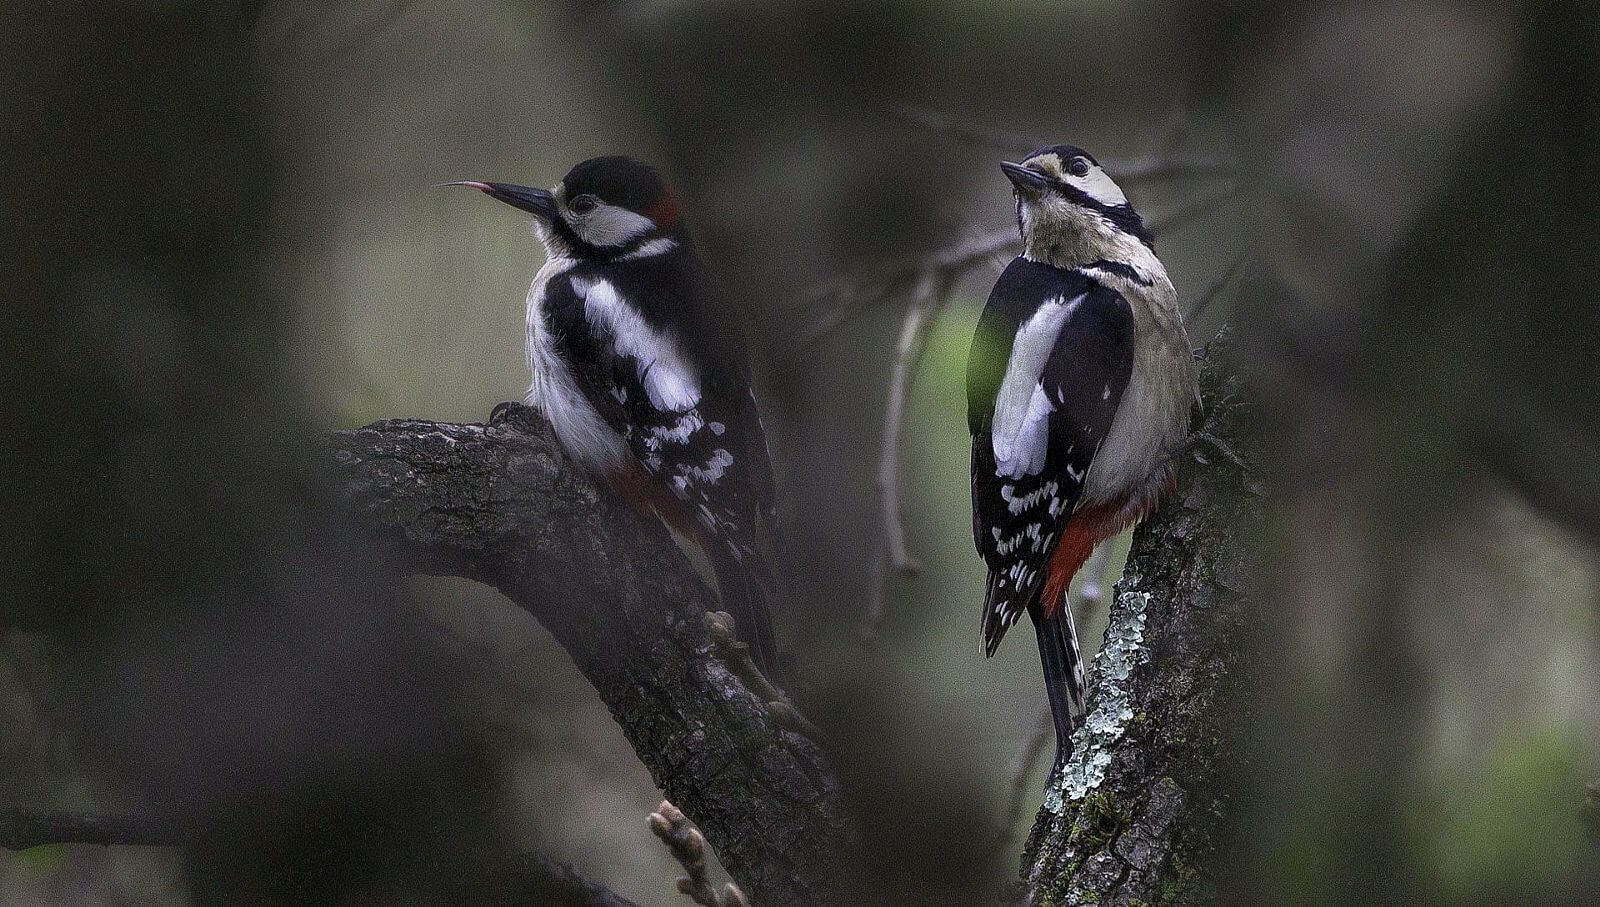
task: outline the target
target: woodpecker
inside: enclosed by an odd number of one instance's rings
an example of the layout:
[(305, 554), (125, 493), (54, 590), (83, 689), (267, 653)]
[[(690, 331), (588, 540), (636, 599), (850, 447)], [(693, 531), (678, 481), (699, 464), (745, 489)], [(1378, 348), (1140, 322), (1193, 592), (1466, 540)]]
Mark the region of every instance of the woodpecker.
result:
[[(550, 190), (493, 182), (458, 182), (529, 213), (547, 255), (526, 296), (526, 355), (533, 379), (524, 404), (541, 410), (568, 454), (582, 468), (661, 517), (700, 546), (714, 569), (723, 601), (759, 668), (769, 672), (776, 657), (768, 602), (775, 589), (773, 537), (777, 520), (769, 455), (752, 390), (746, 341), (736, 323), (719, 307), (709, 276), (685, 229), (678, 200), (652, 167), (626, 156), (605, 156), (578, 163)], [(490, 422), (502, 420), (516, 404), (501, 404)]]
[(1176, 293), (1139, 215), (1096, 159), (1075, 145), (1054, 145), (1000, 166), (1013, 188), (1023, 249), (998, 278), (976, 328), (969, 361), (968, 396), (974, 536), (989, 573), (981, 623), (984, 653), (991, 657), (1008, 629), (1026, 611), (1034, 624), (1057, 740), (1057, 766), (1070, 757), (1073, 726), (1084, 711), (1084, 669), (1067, 595), (1070, 582), (1096, 545), (1144, 517), (1175, 484), (1175, 455), (1184, 443), (1197, 393), (1194, 358), (1178, 311)]

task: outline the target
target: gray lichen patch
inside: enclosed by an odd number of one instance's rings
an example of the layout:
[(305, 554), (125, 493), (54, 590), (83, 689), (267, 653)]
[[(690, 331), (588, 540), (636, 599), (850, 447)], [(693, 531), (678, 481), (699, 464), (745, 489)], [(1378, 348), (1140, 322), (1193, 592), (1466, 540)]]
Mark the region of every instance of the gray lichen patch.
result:
[(1123, 736), (1128, 722), (1133, 719), (1133, 692), (1129, 681), (1135, 668), (1149, 659), (1149, 652), (1143, 641), (1150, 594), (1137, 590), (1139, 578), (1131, 573), (1125, 580), (1126, 591), (1119, 592), (1103, 646), (1095, 658), (1097, 684), (1095, 706), (1073, 735), (1073, 754), (1060, 774), (1052, 780), (1044, 800), (1045, 809), (1057, 815), (1063, 814), (1067, 801), (1079, 801), (1101, 784), (1112, 759), (1111, 747)]

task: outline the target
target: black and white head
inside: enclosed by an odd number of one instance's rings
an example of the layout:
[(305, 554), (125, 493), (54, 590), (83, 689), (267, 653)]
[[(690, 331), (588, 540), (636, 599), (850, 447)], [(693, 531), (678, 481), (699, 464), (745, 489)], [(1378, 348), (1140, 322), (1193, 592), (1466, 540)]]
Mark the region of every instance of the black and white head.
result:
[(534, 215), (535, 230), (552, 257), (575, 257), (608, 260), (622, 257), (658, 254), (676, 247), (685, 241), (677, 198), (651, 166), (626, 156), (606, 156), (586, 160), (574, 166), (562, 180), (549, 190), (502, 183), (463, 181), (452, 185), (467, 185)]
[(1152, 237), (1118, 185), (1089, 153), (1073, 145), (1048, 146), (1030, 154), (1021, 163), (1001, 162), (1001, 168), (1014, 187), (1019, 225), (1027, 258), (1069, 266), (1105, 259), (1121, 261), (1141, 251), (1146, 254), (1154, 248)]

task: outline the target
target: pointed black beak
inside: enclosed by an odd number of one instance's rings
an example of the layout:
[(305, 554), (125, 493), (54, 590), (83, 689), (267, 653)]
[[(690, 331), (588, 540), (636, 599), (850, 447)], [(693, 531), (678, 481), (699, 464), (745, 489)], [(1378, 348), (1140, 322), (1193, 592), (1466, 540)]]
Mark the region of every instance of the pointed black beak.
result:
[(1003, 172), (1017, 189), (1034, 195), (1044, 192), (1049, 186), (1051, 181), (1049, 177), (1038, 171), (1013, 162), (1003, 161), (999, 164)]
[(552, 194), (546, 190), (511, 184), (475, 181), (455, 181), (447, 184), (471, 187), (480, 190), (491, 197), (548, 220), (556, 214)]

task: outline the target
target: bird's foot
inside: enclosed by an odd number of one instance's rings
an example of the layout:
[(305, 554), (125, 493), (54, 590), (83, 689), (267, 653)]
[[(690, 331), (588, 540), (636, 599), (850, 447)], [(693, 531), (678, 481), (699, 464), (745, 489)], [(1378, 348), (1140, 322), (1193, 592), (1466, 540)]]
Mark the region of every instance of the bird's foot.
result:
[(536, 410), (526, 404), (516, 401), (507, 401), (497, 404), (492, 410), (488, 419), (488, 426), (496, 426), (508, 423), (521, 424), (527, 424), (536, 417)]
[(788, 696), (761, 671), (751, 656), (749, 645), (737, 639), (737, 622), (727, 611), (715, 611), (706, 613), (706, 622), (712, 641), (725, 665), (753, 693), (765, 701), (774, 720), (779, 726), (819, 741), (824, 738), (819, 728), (800, 713)]
[[(1192, 433), (1188, 440), (1187, 446), (1193, 449), (1203, 445), (1212, 449), (1233, 465), (1246, 472), (1252, 471), (1249, 463), (1229, 447), (1223, 440), (1208, 432), (1201, 430)], [(1202, 454), (1196, 451), (1195, 456), (1203, 463), (1207, 462)]]

